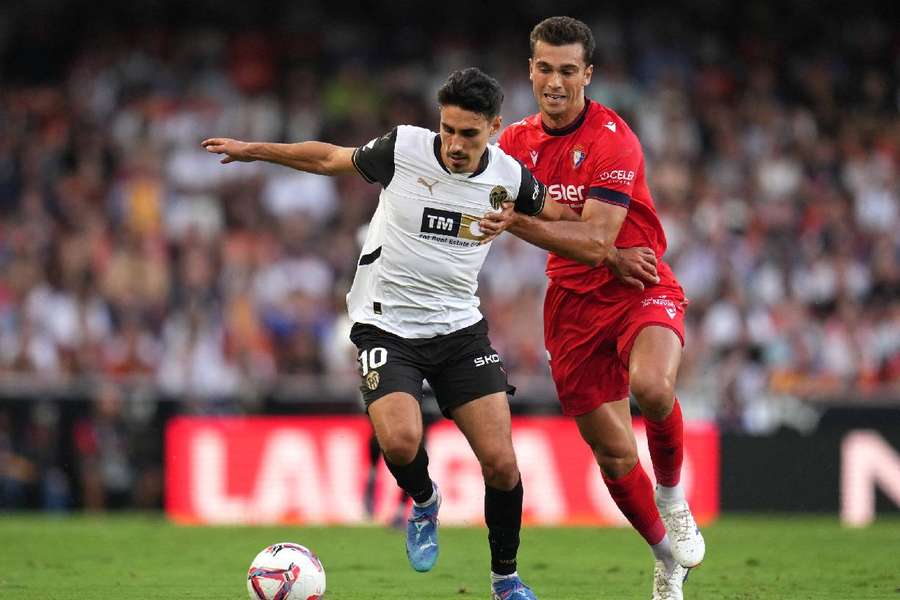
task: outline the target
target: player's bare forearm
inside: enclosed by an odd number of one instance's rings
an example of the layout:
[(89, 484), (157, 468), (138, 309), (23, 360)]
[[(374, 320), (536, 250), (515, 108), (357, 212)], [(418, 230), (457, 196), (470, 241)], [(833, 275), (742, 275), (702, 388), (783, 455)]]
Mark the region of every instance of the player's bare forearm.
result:
[(287, 144), (281, 143), (251, 143), (248, 152), (256, 160), (261, 160), (308, 172), (327, 175), (331, 175), (339, 172), (352, 170), (352, 162), (346, 165), (344, 169), (336, 169), (338, 162), (335, 155), (339, 153), (343, 148), (332, 144), (314, 141)]
[(328, 175), (334, 175), (354, 170), (352, 159), (353, 149), (315, 141), (291, 143), (245, 142), (228, 138), (211, 138), (203, 141), (201, 145), (210, 153), (223, 154), (222, 163), (237, 161), (250, 162), (259, 160), (281, 165), (307, 172)]
[(561, 209), (559, 217), (557, 220), (564, 221), (581, 221), (581, 217), (579, 214), (569, 207), (564, 205), (560, 205)]
[(569, 207), (565, 205), (552, 200), (547, 200), (542, 211), (537, 216), (540, 220), (547, 221), (581, 221), (581, 216)]
[(538, 217), (518, 216), (514, 224), (509, 227), (509, 231), (523, 240), (563, 257), (593, 266), (603, 264), (615, 251), (613, 244), (614, 240), (606, 240), (596, 235), (595, 229), (591, 224), (580, 221), (546, 221)]

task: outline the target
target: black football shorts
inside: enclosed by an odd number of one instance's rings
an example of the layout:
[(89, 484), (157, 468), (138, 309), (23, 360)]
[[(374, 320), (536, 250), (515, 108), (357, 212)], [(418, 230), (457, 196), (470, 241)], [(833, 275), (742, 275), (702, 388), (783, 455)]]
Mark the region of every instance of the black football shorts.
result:
[(502, 361), (489, 342), (487, 322), (483, 319), (475, 324), (449, 334), (420, 339), (402, 338), (368, 324), (354, 323), (349, 337), (357, 347), (362, 383), (360, 387), (366, 407), (378, 399), (392, 392), (407, 392), (421, 402), (423, 397), (423, 381), (427, 380), (434, 392), (439, 408), (445, 417), (450, 418), (454, 408), (486, 395), (498, 392), (514, 393), (515, 388), (509, 385)]

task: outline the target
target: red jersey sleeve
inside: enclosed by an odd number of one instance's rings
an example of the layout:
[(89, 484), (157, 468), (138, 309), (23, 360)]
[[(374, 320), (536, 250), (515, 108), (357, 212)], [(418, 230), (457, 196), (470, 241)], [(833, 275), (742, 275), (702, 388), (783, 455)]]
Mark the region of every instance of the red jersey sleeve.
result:
[(594, 167), (587, 197), (628, 208), (632, 200), (635, 184), (644, 161), (641, 147), (636, 137), (630, 131), (626, 134), (614, 135), (611, 139), (605, 140)]

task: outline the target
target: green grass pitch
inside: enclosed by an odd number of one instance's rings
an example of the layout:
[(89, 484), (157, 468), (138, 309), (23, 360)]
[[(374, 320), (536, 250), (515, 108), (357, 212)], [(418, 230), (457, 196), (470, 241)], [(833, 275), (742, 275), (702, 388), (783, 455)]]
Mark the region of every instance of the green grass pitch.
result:
[[(488, 553), (485, 529), (444, 528), (441, 532), (441, 557), (432, 573), (418, 575), (407, 566), (401, 532), (377, 527), (339, 528), (178, 527), (155, 515), (114, 517), (0, 517), (0, 598), (7, 600), (133, 600), (175, 599), (246, 600), (245, 574), (252, 557), (267, 544), (290, 540), (310, 546), (321, 557), (327, 572), (327, 600), (488, 599)], [(692, 573), (684, 591), (687, 599), (775, 600), (900, 598), (900, 518), (883, 518), (867, 529), (845, 530), (833, 518), (788, 516), (727, 516), (705, 529), (708, 550), (705, 563)], [(649, 599), (652, 563), (649, 551), (635, 533), (627, 529), (527, 528), (522, 535), (519, 572), (542, 600)]]

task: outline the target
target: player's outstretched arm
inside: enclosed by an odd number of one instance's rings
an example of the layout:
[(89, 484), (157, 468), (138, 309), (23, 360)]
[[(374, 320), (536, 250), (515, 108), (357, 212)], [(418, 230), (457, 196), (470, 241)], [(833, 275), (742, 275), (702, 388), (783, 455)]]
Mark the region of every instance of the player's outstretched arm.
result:
[(286, 144), (282, 143), (246, 142), (229, 138), (211, 138), (203, 141), (200, 145), (211, 153), (225, 155), (220, 162), (224, 164), (236, 161), (247, 162), (264, 161), (285, 166), (307, 172), (325, 175), (334, 175), (356, 171), (351, 158), (355, 149), (314, 141)]

